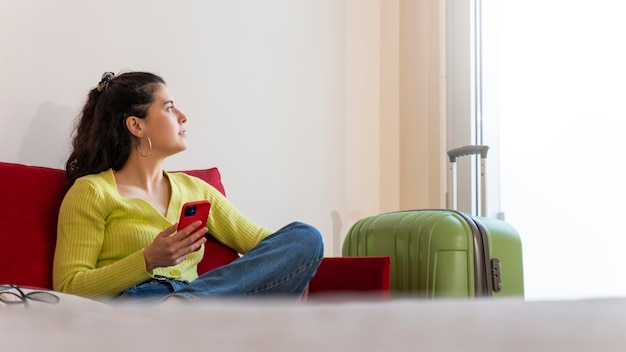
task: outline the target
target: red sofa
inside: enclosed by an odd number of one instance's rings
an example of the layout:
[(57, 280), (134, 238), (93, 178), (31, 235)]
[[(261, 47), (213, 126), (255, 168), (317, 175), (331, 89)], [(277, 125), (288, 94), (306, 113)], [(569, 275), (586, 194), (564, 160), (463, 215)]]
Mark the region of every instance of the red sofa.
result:
[[(35, 166), (0, 162), (0, 284), (14, 284), (33, 287), (51, 289), (52, 285), (52, 267), (54, 251), (56, 243), (56, 227), (59, 207), (67, 188), (64, 170)], [(388, 257), (326, 257), (322, 262), (315, 276), (310, 284), (309, 293), (310, 298), (323, 294), (327, 296), (338, 294), (365, 294), (369, 297), (389, 298), (390, 262)], [(240, 256), (235, 251), (210, 238), (205, 247), (205, 256), (198, 268), (199, 274), (228, 263)], [(215, 168), (198, 170), (181, 171), (201, 178), (225, 194), (219, 171)]]

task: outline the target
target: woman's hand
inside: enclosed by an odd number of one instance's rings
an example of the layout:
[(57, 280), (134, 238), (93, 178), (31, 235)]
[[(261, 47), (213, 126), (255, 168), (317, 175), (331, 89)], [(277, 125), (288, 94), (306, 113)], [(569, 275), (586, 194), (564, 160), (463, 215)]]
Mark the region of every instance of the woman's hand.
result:
[(206, 242), (204, 236), (209, 230), (205, 227), (190, 235), (202, 222), (196, 221), (191, 224), (180, 231), (176, 232), (177, 223), (162, 232), (155, 238), (151, 245), (144, 249), (144, 256), (146, 264), (146, 269), (149, 273), (156, 268), (170, 266), (178, 264), (184, 260), (188, 254), (200, 248), (200, 246)]

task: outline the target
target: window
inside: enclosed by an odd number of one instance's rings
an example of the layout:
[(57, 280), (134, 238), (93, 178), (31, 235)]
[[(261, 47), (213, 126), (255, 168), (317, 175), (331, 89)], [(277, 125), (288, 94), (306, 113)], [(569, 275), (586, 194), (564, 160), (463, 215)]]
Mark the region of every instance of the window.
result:
[[(474, 73), (465, 73), (465, 78), (479, 75), (470, 86), (448, 71), (449, 122), (459, 117), (455, 110), (473, 111), (473, 127), (467, 128), (460, 139), (458, 131), (448, 135), (448, 147), (459, 146), (458, 140), (464, 138), (472, 144), (479, 144), (474, 136), (482, 133), (483, 143), (491, 146), (488, 160), (489, 192), (489, 216), (495, 216), (502, 212), (506, 220), (519, 231), (523, 242), (526, 298), (530, 300), (622, 296), (626, 294), (626, 281), (623, 274), (626, 269), (626, 230), (621, 221), (626, 213), (626, 180), (621, 173), (624, 161), (621, 156), (626, 128), (626, 109), (622, 82), (626, 81), (626, 54), (622, 37), (626, 30), (626, 23), (620, 18), (626, 9), (626, 2), (607, 0), (586, 1), (570, 0), (510, 0), (490, 1), (470, 0), (464, 14), (459, 14), (458, 1), (447, 0), (448, 58), (459, 53), (459, 41), (479, 55), (456, 55), (455, 62), (462, 59), (470, 63), (478, 57), (480, 65), (466, 65)], [(462, 84), (482, 106), (478, 111), (475, 105), (452, 106), (460, 101), (452, 92)], [(454, 29), (460, 22), (452, 23), (455, 18), (469, 18), (464, 28), (466, 34), (474, 21), (478, 40), (460, 36)], [(473, 135), (472, 128), (481, 130)]]

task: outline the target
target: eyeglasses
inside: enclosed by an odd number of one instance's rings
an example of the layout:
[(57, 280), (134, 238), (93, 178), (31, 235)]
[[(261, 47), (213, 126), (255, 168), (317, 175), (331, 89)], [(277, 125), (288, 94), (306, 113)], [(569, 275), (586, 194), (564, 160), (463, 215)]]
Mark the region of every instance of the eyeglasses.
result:
[(29, 300), (52, 304), (56, 304), (60, 302), (60, 298), (58, 296), (46, 291), (36, 291), (24, 292), (18, 285), (8, 284), (0, 285), (0, 302), (7, 304), (23, 304), (28, 307), (29, 303)]

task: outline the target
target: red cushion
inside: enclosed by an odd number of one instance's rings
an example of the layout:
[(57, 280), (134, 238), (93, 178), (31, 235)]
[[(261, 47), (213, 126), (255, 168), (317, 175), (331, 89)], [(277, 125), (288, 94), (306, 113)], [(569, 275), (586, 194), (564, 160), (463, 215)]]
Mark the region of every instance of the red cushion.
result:
[(0, 162), (0, 230), (0, 283), (9, 283), (30, 286), (52, 288), (52, 266), (54, 250), (56, 243), (56, 227), (59, 207), (66, 191), (66, 179), (64, 171), (55, 169)]
[[(67, 188), (65, 171), (58, 169), (0, 162), (0, 284), (8, 283), (34, 287), (52, 288), (52, 269), (56, 238), (58, 211)], [(239, 257), (235, 251), (217, 242), (214, 238), (210, 237), (205, 248), (205, 255), (198, 267), (199, 273), (224, 265)], [(224, 190), (218, 168), (184, 171), (189, 174), (201, 178), (224, 194)]]
[(310, 282), (308, 291), (312, 294), (339, 292), (363, 295), (367, 295), (372, 298), (385, 299), (389, 298), (390, 288), (390, 258), (386, 256), (373, 256), (369, 257), (325, 257), (318, 268), (316, 274)]
[(226, 196), (225, 190), (223, 185), (221, 181), (221, 175), (217, 168), (211, 168), (207, 169), (188, 170), (182, 171), (171, 171), (174, 172), (182, 172), (192, 176), (198, 177), (213, 186), (225, 196)]

